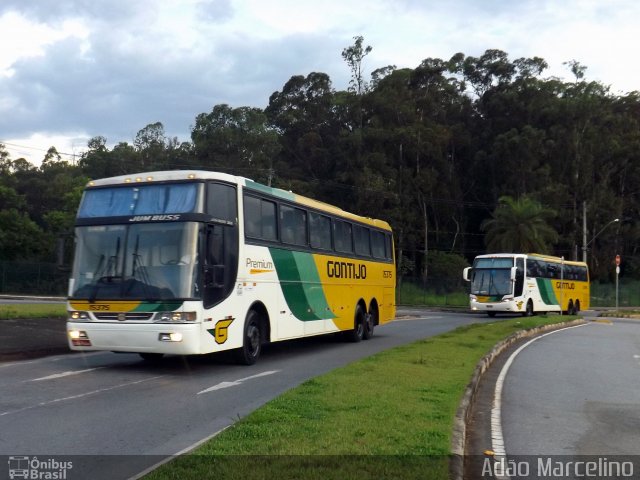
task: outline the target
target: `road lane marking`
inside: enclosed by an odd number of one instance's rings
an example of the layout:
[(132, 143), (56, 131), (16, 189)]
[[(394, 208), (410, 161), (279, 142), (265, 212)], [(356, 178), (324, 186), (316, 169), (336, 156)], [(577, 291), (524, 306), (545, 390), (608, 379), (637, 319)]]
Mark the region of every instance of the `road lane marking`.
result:
[(153, 471), (177, 457), (184, 455), (194, 450), (198, 447), (210, 440), (229, 428), (232, 425), (228, 425), (219, 430), (196, 442), (192, 444), (178, 452), (172, 455), (168, 456), (157, 463), (147, 468), (141, 472), (130, 477), (126, 480), (138, 480), (144, 477)]
[(449, 317), (441, 316), (399, 316), (401, 317), (397, 317), (392, 321), (397, 322), (409, 321), (422, 320), (435, 320), (448, 318)]
[(47, 406), (53, 404), (85, 397), (117, 389), (142, 383), (153, 380), (159, 379), (164, 377), (167, 375), (161, 375), (144, 379), (120, 384), (75, 395), (60, 398), (38, 403), (38, 404), (27, 406), (19, 409), (6, 411), (0, 413), (0, 417), (12, 414), (18, 413), (37, 408)]
[[(504, 383), (507, 373), (518, 354), (532, 343), (540, 339), (552, 334), (570, 329), (582, 327), (589, 325), (588, 323), (574, 326), (562, 328), (538, 336), (528, 341), (513, 352), (504, 365), (499, 375), (495, 386), (493, 404), (491, 411), (491, 427), (492, 449), (494, 453), (494, 459), (501, 461), (506, 465), (507, 461), (506, 449), (504, 441), (501, 418), (501, 400)], [(494, 475), (497, 480), (509, 480), (509, 475)]]
[(81, 370), (69, 371), (64, 372), (34, 379), (28, 380), (25, 382), (36, 382), (40, 381), (56, 379), (65, 377), (84, 373), (101, 369), (107, 368), (103, 366), (102, 367), (98, 367)]
[(274, 370), (272, 371), (267, 371), (254, 375), (229, 382), (222, 382), (199, 392), (198, 391), (198, 395), (209, 392), (223, 389), (240, 385), (244, 382), (249, 380), (274, 374), (280, 372), (280, 370)]

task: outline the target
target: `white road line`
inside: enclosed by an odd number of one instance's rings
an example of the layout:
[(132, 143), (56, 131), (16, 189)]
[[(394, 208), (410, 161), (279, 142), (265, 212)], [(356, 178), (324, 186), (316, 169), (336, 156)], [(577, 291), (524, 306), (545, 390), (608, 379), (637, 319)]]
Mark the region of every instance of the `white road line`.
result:
[(68, 371), (60, 373), (34, 379), (26, 380), (26, 382), (34, 382), (48, 380), (56, 379), (65, 377), (84, 373), (101, 369), (105, 368), (107, 367), (98, 367), (87, 369), (82, 370)]
[[(494, 455), (495, 461), (504, 461), (503, 465), (507, 465), (506, 450), (503, 434), (501, 419), (501, 400), (504, 382), (506, 376), (511, 365), (519, 353), (535, 341), (552, 334), (574, 328), (584, 327), (590, 324), (582, 324), (563, 328), (543, 334), (532, 339), (521, 346), (517, 350), (513, 352), (504, 365), (500, 373), (496, 382), (494, 394), (493, 404), (491, 412), (491, 426), (492, 448)], [(507, 480), (511, 477), (507, 475), (500, 475), (496, 474), (495, 478), (499, 480)]]
[(267, 371), (254, 375), (229, 382), (222, 382), (199, 392), (198, 391), (198, 395), (235, 386), (241, 385), (243, 382), (257, 378), (274, 374), (280, 372), (280, 370), (275, 370), (273, 371)]
[(21, 412), (62, 402), (76, 399), (125, 387), (165, 377), (166, 375), (157, 376), (131, 382), (124, 383), (113, 386), (95, 390), (76, 395), (65, 397), (43, 402), (33, 405), (14, 410), (6, 411), (0, 413), (0, 417)]
[(444, 319), (449, 317), (439, 316), (410, 316), (408, 317), (402, 316), (394, 319), (393, 322), (413, 321), (418, 320), (431, 320)]
[(229, 425), (202, 439), (192, 444), (180, 451), (172, 455), (167, 457), (159, 462), (151, 466), (139, 473), (129, 478), (128, 480), (138, 480), (142, 478), (153, 471), (177, 457), (184, 455), (194, 450), (201, 445), (215, 437), (230, 427), (232, 425)]

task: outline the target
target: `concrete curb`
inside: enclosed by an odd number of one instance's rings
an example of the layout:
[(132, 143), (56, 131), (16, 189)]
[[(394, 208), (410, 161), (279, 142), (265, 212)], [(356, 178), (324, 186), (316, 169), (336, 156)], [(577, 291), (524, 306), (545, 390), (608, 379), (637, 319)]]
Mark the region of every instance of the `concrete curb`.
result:
[(531, 337), (541, 333), (564, 328), (580, 324), (587, 323), (583, 318), (571, 321), (538, 327), (526, 330), (521, 330), (511, 335), (494, 346), (492, 350), (479, 361), (468, 384), (455, 416), (451, 444), (450, 479), (462, 480), (464, 472), (464, 460), (466, 440), (466, 426), (470, 419), (471, 407), (474, 403), (478, 386), (484, 374), (502, 352), (522, 338)]

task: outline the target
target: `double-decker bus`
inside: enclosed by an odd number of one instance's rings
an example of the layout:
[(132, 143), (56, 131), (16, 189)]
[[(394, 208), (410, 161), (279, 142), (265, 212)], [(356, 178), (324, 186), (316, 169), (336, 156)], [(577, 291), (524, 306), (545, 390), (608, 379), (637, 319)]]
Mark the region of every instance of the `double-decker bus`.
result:
[(565, 260), (561, 258), (536, 254), (489, 254), (477, 256), (474, 260), (472, 267), (464, 269), (463, 278), (471, 283), (470, 294), (470, 306), (472, 310), (486, 312), (490, 317), (498, 313), (521, 313), (527, 316), (540, 312), (565, 312), (576, 315), (581, 309), (588, 309), (590, 302), (590, 289), (588, 269), (586, 263)]
[(354, 215), (342, 209), (279, 189), (264, 186), (246, 178), (205, 171), (164, 171), (114, 177), (90, 182), (85, 189), (75, 224), (75, 253), (68, 293), (68, 340), (71, 350), (99, 350), (139, 353), (144, 359), (156, 359), (165, 354), (193, 355), (235, 349), (238, 360), (246, 365), (256, 362), (264, 343), (341, 331), (352, 341), (371, 338), (375, 326), (391, 321), (395, 315), (395, 267), (391, 227), (384, 221)]

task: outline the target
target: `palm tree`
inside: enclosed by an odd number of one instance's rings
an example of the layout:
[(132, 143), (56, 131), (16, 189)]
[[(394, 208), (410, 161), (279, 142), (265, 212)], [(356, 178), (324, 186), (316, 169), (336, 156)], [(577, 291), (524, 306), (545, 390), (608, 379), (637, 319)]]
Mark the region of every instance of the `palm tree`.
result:
[(555, 215), (554, 211), (543, 207), (540, 203), (526, 196), (515, 199), (508, 196), (504, 196), (499, 199), (499, 203), (491, 218), (482, 222), (481, 229), (486, 232), (485, 244), (489, 252), (520, 253), (548, 253), (552, 244), (557, 241), (558, 234), (546, 221)]

